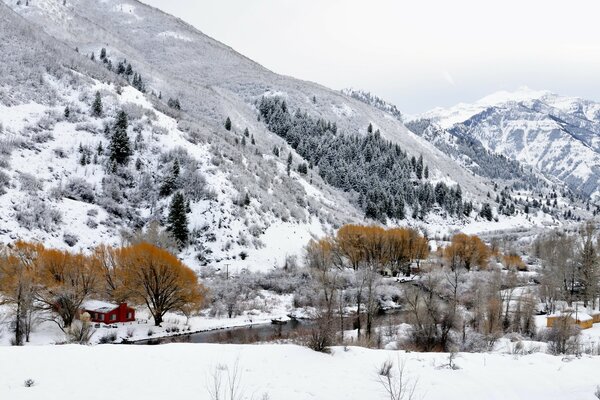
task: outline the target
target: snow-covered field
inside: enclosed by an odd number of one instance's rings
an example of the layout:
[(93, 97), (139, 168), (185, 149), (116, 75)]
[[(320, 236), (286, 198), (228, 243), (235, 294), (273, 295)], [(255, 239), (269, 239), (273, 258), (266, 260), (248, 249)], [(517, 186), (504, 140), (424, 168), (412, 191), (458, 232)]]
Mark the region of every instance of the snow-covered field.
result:
[[(212, 345), (173, 344), (161, 346), (134, 346), (112, 345), (88, 347), (84, 346), (0, 347), (0, 398), (14, 400), (42, 399), (46, 400), (97, 399), (115, 398), (126, 399), (210, 399), (206, 386), (212, 382), (210, 376), (216, 369), (226, 373), (225, 368), (233, 369), (238, 359), (241, 380), (240, 387), (244, 394), (243, 399), (299, 400), (318, 399), (331, 400), (342, 399), (347, 400), (388, 399), (377, 379), (376, 368), (387, 360), (404, 361), (409, 378), (417, 383), (417, 398), (432, 400), (477, 399), (568, 400), (593, 400), (596, 384), (600, 382), (597, 372), (600, 367), (600, 357), (564, 358), (541, 354), (517, 357), (509, 354), (459, 354), (455, 362), (459, 369), (447, 369), (448, 354), (413, 353), (357, 348), (334, 348), (332, 356), (291, 345)], [(36, 381), (33, 387), (24, 387), (26, 378)]]

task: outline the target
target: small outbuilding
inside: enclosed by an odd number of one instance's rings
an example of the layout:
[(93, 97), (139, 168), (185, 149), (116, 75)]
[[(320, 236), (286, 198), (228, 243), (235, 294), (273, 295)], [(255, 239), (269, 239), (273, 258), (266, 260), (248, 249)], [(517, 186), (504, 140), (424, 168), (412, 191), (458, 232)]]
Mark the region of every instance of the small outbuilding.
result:
[(552, 327), (556, 321), (563, 318), (567, 318), (572, 324), (576, 324), (582, 329), (588, 329), (593, 327), (594, 321), (595, 318), (584, 312), (578, 312), (571, 310), (566, 310), (552, 314), (547, 317), (547, 327)]
[(135, 309), (127, 305), (126, 303), (116, 304), (100, 301), (87, 301), (82, 306), (80, 315), (85, 313), (89, 314), (91, 322), (109, 324), (135, 321)]

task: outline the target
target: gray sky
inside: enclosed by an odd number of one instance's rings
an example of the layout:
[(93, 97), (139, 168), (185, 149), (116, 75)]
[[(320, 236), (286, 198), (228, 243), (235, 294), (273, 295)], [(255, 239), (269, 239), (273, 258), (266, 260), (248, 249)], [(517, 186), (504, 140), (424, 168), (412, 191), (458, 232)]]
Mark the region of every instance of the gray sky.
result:
[(368, 90), (396, 104), (402, 112), (417, 113), (439, 106), (450, 106), (462, 101), (470, 102), (498, 90), (514, 90), (521, 86), (549, 90), (562, 94), (600, 100), (600, 3), (592, 0), (549, 1), (529, 0), (480, 1), (474, 0), (370, 0), (141, 0), (175, 15), (275, 72), (317, 82), (334, 89), (352, 87)]

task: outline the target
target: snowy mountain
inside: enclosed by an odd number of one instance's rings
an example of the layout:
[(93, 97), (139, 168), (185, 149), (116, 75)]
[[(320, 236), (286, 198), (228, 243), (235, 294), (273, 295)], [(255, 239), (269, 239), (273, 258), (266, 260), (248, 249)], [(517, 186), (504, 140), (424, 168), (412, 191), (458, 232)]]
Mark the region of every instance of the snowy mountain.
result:
[(427, 119), (447, 130), (453, 135), (478, 140), (488, 149), (541, 171), (547, 178), (557, 178), (573, 189), (597, 199), (600, 194), (600, 104), (579, 98), (561, 96), (545, 91), (535, 91), (524, 88), (513, 93), (501, 92), (484, 98), (473, 104), (461, 104), (448, 109), (436, 109), (422, 114), (419, 118)]
[[(402, 124), (398, 110), (372, 95), (333, 91), (317, 84), (277, 75), (170, 15), (133, 0), (5, 0), (0, 3), (0, 133), (1, 137), (0, 180), (4, 193), (0, 198), (1, 241), (40, 240), (51, 246), (88, 250), (101, 243), (115, 244), (135, 230), (146, 229), (154, 222), (166, 224), (173, 187), (186, 193), (190, 239), (179, 255), (191, 266), (266, 269), (285, 264), (287, 256), (299, 256), (308, 240), (347, 223), (362, 221), (372, 212), (383, 222), (415, 225), (438, 235), (455, 229), (490, 230), (558, 223), (571, 204), (563, 200), (554, 208), (541, 207), (553, 187), (524, 180), (518, 165), (507, 165), (516, 173), (495, 176), (474, 167)], [(355, 188), (349, 189), (350, 182), (344, 181), (343, 168), (356, 168), (353, 158), (372, 165), (373, 153), (347, 158), (341, 164), (334, 153), (300, 147), (287, 132), (288, 128), (298, 134), (300, 123), (316, 136), (315, 128), (328, 141), (345, 140), (350, 155), (359, 141), (342, 138), (363, 138), (372, 151), (394, 151), (403, 161), (388, 159), (403, 175), (392, 174), (389, 181), (373, 183), (373, 173), (364, 172)], [(115, 166), (109, 151), (120, 111), (128, 114), (127, 134), (132, 148), (129, 163)], [(492, 203), (495, 220), (482, 220), (477, 211), (487, 202)], [(400, 203), (405, 207), (404, 220), (384, 220)], [(268, 111), (258, 109), (266, 97), (282, 108)], [(328, 165), (313, 165), (313, 153), (319, 153)], [(427, 177), (420, 176), (419, 165), (427, 167)], [(318, 148), (319, 138), (314, 136), (311, 143)], [(95, 111), (98, 100), (102, 106), (101, 112)], [(451, 187), (453, 197), (444, 196)]]
[(352, 88), (342, 89), (342, 93), (346, 95), (362, 102), (370, 105), (393, 116), (395, 118), (402, 122), (403, 119), (402, 114), (400, 110), (394, 105), (379, 97), (369, 92)]

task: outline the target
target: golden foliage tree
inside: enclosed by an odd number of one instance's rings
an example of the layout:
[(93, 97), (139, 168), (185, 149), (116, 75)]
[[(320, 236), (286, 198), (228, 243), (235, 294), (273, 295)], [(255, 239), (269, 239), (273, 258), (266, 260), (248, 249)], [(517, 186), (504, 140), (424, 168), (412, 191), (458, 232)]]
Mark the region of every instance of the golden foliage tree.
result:
[(189, 311), (189, 307), (194, 304), (198, 309), (204, 300), (205, 292), (196, 275), (190, 268), (186, 266), (171, 253), (147, 243), (139, 243), (119, 250), (119, 263), (123, 273), (123, 284), (127, 289), (131, 300), (136, 301), (147, 306), (157, 326), (162, 323), (164, 315), (170, 311)]
[(508, 269), (510, 270), (515, 269), (520, 271), (524, 271), (528, 270), (522, 258), (517, 254), (512, 253), (510, 254), (505, 254), (502, 258), (503, 265)]
[(40, 284), (36, 298), (42, 304), (42, 308), (53, 313), (57, 317), (56, 321), (63, 330), (70, 328), (72, 323), (78, 315), (82, 304), (91, 294), (95, 292), (100, 281), (97, 271), (89, 257), (81, 253), (72, 253), (60, 250), (44, 248), (38, 256)]
[(453, 236), (450, 245), (445, 248), (444, 252), (444, 256), (452, 269), (460, 268), (462, 267), (468, 270), (474, 267), (485, 268), (487, 267), (490, 255), (489, 249), (485, 244), (478, 236), (460, 233)]
[(14, 244), (3, 249), (0, 261), (0, 304), (9, 305), (13, 310), (14, 334), (15, 332), (14, 345), (22, 345), (24, 340), (28, 342), (33, 320), (34, 308), (35, 292), (38, 280), (38, 274), (36, 261), (38, 252), (43, 248), (39, 245), (33, 244), (19, 241)]

